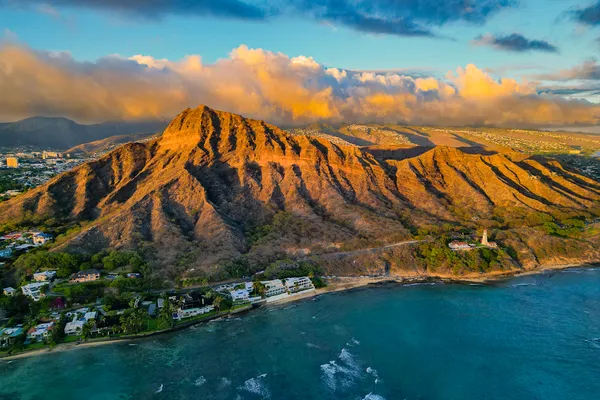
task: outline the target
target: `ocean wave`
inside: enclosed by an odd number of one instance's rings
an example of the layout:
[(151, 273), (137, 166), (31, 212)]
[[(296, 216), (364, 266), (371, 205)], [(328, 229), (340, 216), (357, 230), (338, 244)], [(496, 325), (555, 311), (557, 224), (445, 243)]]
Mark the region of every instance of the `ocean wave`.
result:
[(222, 389), (223, 389), (230, 386), (232, 382), (228, 378), (224, 377), (222, 377), (220, 381), (219, 388)]
[(162, 383), (158, 389), (157, 389), (155, 393), (158, 394), (156, 393), (161, 393), (163, 390), (164, 386)]
[(351, 347), (360, 345), (360, 341), (354, 338), (351, 338), (350, 341), (347, 342), (346, 345)]
[(197, 386), (201, 386), (205, 384), (206, 382), (206, 378), (204, 376), (200, 376), (195, 382), (194, 385)]
[(307, 343), (307, 347), (310, 348), (321, 349), (321, 347), (312, 343)]
[(379, 395), (371, 393), (369, 393), (362, 399), (365, 400), (385, 400), (385, 398)]
[(362, 376), (362, 372), (358, 362), (356, 361), (354, 357), (347, 349), (343, 348), (338, 357), (338, 360), (333, 360), (326, 364), (320, 366), (322, 373), (322, 379), (326, 385), (330, 390), (335, 392), (339, 389), (345, 389), (351, 386)]
[(514, 288), (517, 287), (536, 286), (538, 285), (538, 283), (532, 282), (531, 282), (529, 283), (520, 283), (511, 285), (510, 287)]
[(376, 383), (379, 383), (379, 377), (378, 372), (377, 370), (370, 367), (367, 367), (366, 372), (371, 375), (375, 378)]
[(600, 349), (600, 337), (598, 338), (593, 338), (589, 340), (586, 340), (586, 342), (588, 342), (591, 348), (598, 349)]
[(261, 396), (264, 398), (270, 398), (270, 391), (264, 382), (264, 378), (266, 378), (267, 374), (263, 374), (253, 378), (249, 379), (245, 381), (243, 385), (240, 386), (236, 389)]
[(409, 287), (410, 286), (430, 286), (440, 284), (437, 282), (417, 282), (419, 283), (414, 283), (404, 284), (403, 286)]

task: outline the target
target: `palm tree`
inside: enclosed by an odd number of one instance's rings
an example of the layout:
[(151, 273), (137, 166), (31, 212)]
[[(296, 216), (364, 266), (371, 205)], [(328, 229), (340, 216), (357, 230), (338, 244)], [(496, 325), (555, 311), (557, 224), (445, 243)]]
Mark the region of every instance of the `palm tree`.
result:
[(214, 299), (213, 304), (214, 306), (217, 311), (220, 311), (220, 307), (223, 300), (223, 298), (221, 296), (217, 295)]
[(90, 338), (91, 336), (92, 331), (93, 327), (93, 321), (87, 321), (82, 327), (81, 333), (81, 337), (84, 341)]

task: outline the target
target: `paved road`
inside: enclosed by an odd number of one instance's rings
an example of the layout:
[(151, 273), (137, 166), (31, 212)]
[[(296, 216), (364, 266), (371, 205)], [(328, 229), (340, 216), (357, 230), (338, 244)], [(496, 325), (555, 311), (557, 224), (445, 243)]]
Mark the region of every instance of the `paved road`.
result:
[[(409, 241), (404, 241), (388, 245), (377, 247), (356, 250), (339, 252), (333, 253), (327, 253), (316, 255), (313, 257), (326, 258), (341, 257), (352, 256), (367, 253), (372, 253), (390, 248), (398, 247), (408, 245), (415, 244), (423, 241), (421, 240), (411, 240)], [(310, 256), (302, 259), (305, 260), (311, 258)]]

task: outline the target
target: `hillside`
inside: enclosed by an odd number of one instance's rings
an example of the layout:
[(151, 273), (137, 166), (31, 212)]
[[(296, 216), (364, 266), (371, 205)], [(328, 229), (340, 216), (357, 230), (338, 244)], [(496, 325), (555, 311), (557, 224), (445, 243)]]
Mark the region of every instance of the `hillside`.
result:
[(0, 146), (32, 146), (41, 148), (66, 149), (85, 143), (103, 139), (111, 136), (138, 133), (153, 133), (161, 131), (165, 127), (166, 123), (160, 121), (142, 122), (112, 122), (90, 125), (81, 125), (71, 120), (64, 118), (33, 117), (21, 121), (0, 124)]
[[(84, 228), (66, 238), (58, 249), (73, 251), (97, 251), (106, 247), (151, 249), (155, 273), (171, 278), (195, 274), (218, 275), (227, 263), (242, 258), (254, 271), (276, 261), (394, 243), (420, 236), (434, 240), (444, 231), (490, 229), (512, 255), (501, 254), (499, 268), (533, 268), (544, 264), (600, 260), (597, 237), (566, 238), (546, 233), (537, 227), (571, 218), (594, 218), (600, 216), (600, 182), (582, 176), (551, 159), (452, 148), (444, 146), (388, 150), (365, 150), (307, 136), (294, 136), (270, 124), (203, 107), (185, 110), (172, 121), (160, 138), (144, 143), (130, 143), (58, 177), (44, 185), (0, 205), (0, 223), (34, 220), (39, 224), (49, 220), (81, 223)], [(328, 271), (355, 274), (409, 270), (424, 273), (412, 249), (399, 248), (350, 260), (322, 260)]]
[(111, 136), (107, 138), (78, 145), (66, 150), (65, 153), (73, 154), (82, 153), (90, 155), (97, 154), (101, 154), (111, 150), (120, 145), (132, 142), (149, 140), (157, 134), (153, 133), (135, 133), (133, 134)]

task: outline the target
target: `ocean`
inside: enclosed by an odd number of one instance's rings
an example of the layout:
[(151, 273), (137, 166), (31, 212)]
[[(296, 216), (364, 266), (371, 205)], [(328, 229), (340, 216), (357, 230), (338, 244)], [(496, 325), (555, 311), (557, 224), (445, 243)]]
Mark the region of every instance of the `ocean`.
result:
[(291, 304), (255, 310), (237, 318), (207, 323), (183, 331), (129, 343), (122, 343), (55, 353), (0, 363), (0, 399), (287, 399), (333, 399), (482, 400), (486, 399), (511, 400), (594, 400), (600, 398), (600, 268), (567, 270), (511, 279), (490, 286), (454, 284), (373, 287), (329, 294)]

